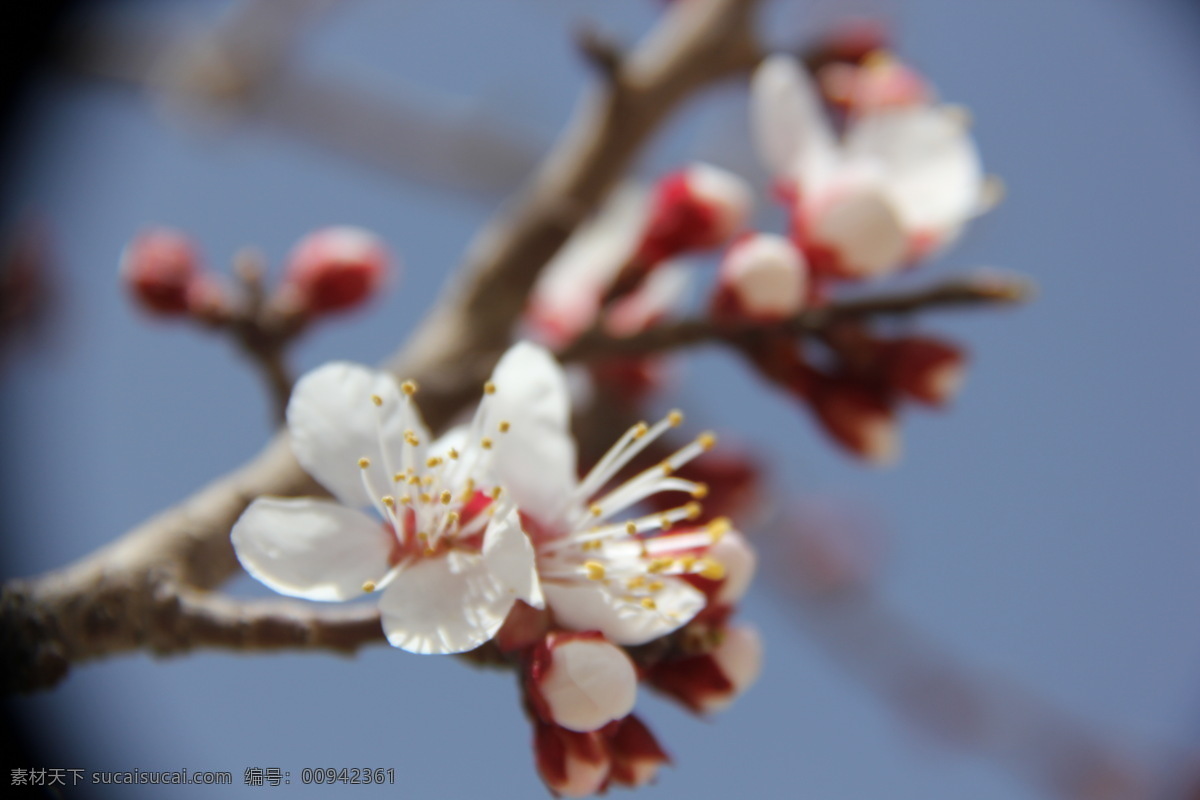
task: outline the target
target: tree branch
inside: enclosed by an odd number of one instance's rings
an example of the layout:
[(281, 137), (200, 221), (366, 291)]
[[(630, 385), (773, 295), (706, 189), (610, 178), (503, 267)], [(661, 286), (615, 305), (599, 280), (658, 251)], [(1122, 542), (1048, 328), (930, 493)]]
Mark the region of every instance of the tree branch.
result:
[(788, 319), (775, 323), (722, 324), (707, 316), (670, 321), (628, 336), (614, 336), (606, 333), (598, 326), (582, 335), (559, 353), (560, 360), (567, 361), (590, 360), (601, 357), (643, 356), (710, 343), (740, 344), (768, 333), (784, 333), (799, 336), (818, 336), (839, 322), (870, 317), (897, 316), (938, 309), (1017, 304), (1027, 301), (1033, 293), (1028, 281), (1014, 277), (994, 275), (980, 275), (952, 279), (930, 287), (908, 292), (887, 294), (839, 302), (804, 311)]

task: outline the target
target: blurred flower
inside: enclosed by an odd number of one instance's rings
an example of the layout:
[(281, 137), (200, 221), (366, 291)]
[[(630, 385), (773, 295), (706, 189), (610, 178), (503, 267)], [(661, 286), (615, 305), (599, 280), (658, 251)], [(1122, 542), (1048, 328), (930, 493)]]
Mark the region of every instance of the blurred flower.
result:
[(900, 450), (899, 436), (893, 402), (885, 387), (841, 375), (826, 375), (814, 373), (809, 384), (807, 399), (822, 428), (838, 443), (859, 457), (878, 465), (892, 464), (898, 459)]
[(762, 653), (761, 638), (755, 629), (747, 626), (727, 625), (720, 628), (717, 633), (718, 643), (703, 654), (665, 660), (655, 664), (647, 671), (647, 680), (658, 690), (674, 698), (696, 713), (708, 713), (724, 709), (756, 681), (761, 669)]
[(921, 336), (907, 336), (886, 343), (883, 357), (886, 383), (893, 389), (918, 402), (933, 406), (941, 406), (953, 399), (961, 388), (965, 375), (966, 359), (961, 347), (943, 340)]
[(579, 733), (535, 717), (535, 756), (540, 775), (554, 794), (570, 797), (581, 797), (603, 792), (612, 784), (635, 787), (647, 784), (656, 777), (659, 767), (671, 760), (649, 729), (634, 715), (629, 715), (598, 730)]
[(646, 272), (666, 260), (689, 252), (708, 249), (723, 244), (745, 224), (753, 205), (751, 190), (744, 180), (732, 173), (704, 163), (695, 163), (662, 178), (656, 186), (648, 220), (634, 258)]
[[(391, 645), (416, 653), (454, 653), (473, 649), (494, 636), (517, 599), (537, 607), (543, 602), (534, 567), (534, 554), (515, 507), (490, 476), (495, 434), (541, 424), (538, 398), (529, 398), (529, 371), (541, 368), (535, 355), (517, 345), (499, 361), (471, 424), (451, 431), (433, 445), (412, 398), (417, 388), (410, 381), (398, 386), (392, 376), (349, 363), (331, 363), (300, 379), (286, 411), (293, 450), (301, 465), (341, 502), (263, 497), (254, 501), (233, 527), (232, 539), (239, 560), (251, 575), (282, 594), (324, 601), (348, 600), (379, 589), (383, 629)], [(384, 523), (356, 509), (370, 506), (376, 510)]]
[(860, 279), (889, 274), (953, 241), (967, 221), (987, 208), (991, 197), (962, 111), (948, 106), (920, 105), (878, 110), (854, 116), (843, 137), (838, 137), (808, 74), (793, 59), (778, 56), (767, 59), (756, 72), (752, 84), (752, 123), (762, 157), (792, 205), (794, 235), (816, 271), (843, 278)]
[(829, 101), (853, 115), (924, 105), (934, 102), (934, 89), (923, 75), (885, 51), (879, 49), (856, 63), (837, 62), (829, 64), (816, 73), (822, 93)]
[(375, 294), (392, 270), (392, 258), (385, 244), (373, 234), (361, 228), (342, 226), (321, 229), (310, 234), (299, 241), (289, 256), (285, 273), (284, 289), (292, 291), (301, 309), (316, 314), (345, 311), (357, 307)]

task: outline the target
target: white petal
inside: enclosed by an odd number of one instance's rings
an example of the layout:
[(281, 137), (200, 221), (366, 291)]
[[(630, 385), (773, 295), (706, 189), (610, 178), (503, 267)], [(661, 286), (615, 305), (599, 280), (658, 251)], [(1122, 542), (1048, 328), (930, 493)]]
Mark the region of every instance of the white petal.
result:
[(388, 558), (395, 539), (382, 522), (362, 513), (328, 501), (263, 497), (253, 501), (233, 527), (231, 535), (237, 557), (248, 573), (272, 589), (286, 595), (321, 601), (347, 600), (364, 595), (363, 585), (368, 581), (379, 583), (389, 569)]
[(632, 711), (636, 699), (637, 675), (633, 663), (623, 650), (602, 639), (577, 639), (560, 644), (553, 649), (551, 664), (540, 683), (539, 688), (555, 723), (569, 730), (583, 732), (596, 730), (614, 720), (622, 719)]
[(798, 178), (805, 190), (811, 190), (825, 179), (837, 160), (837, 147), (833, 131), (810, 76), (795, 60), (784, 56), (772, 56), (755, 71), (751, 86), (751, 124), (760, 154), (769, 170), (779, 178)]
[(728, 706), (739, 695), (749, 688), (757, 679), (761, 670), (763, 651), (761, 638), (756, 629), (750, 626), (740, 625), (731, 625), (726, 628), (720, 645), (712, 651), (711, 655), (724, 675), (732, 685), (732, 691), (726, 694), (708, 698), (703, 701), (703, 710), (707, 712), (720, 710)]
[(569, 430), (570, 415), (568, 387), (563, 371), (551, 354), (542, 347), (521, 341), (510, 348), (497, 365), (491, 377), (497, 391), (485, 400), (486, 411), (496, 423), (506, 421), (510, 423), (509, 431), (498, 437), (494, 465), (499, 482), (523, 512), (529, 513), (546, 525), (554, 524), (564, 509), (568, 497), (577, 485), (575, 445)]
[(757, 558), (755, 552), (745, 537), (735, 530), (729, 530), (708, 550), (708, 555), (720, 563), (724, 570), (724, 580), (714, 598), (715, 604), (726, 605), (735, 603), (741, 599), (749, 588), (756, 570)]
[(846, 143), (847, 156), (855, 160), (872, 160), (879, 164), (889, 194), (908, 230), (930, 231), (944, 235), (951, 234), (977, 211), (982, 201), (985, 179), (977, 150), (961, 115), (948, 107), (918, 107), (865, 116), (850, 129)]
[(772, 234), (756, 234), (730, 247), (721, 265), (719, 278), (734, 288), (746, 312), (768, 318), (780, 318), (797, 312), (804, 304), (807, 280), (807, 267), (804, 257), (788, 239)]
[(522, 529), (518, 514), (515, 509), (505, 518), (491, 521), (485, 533), (482, 549), (483, 557), (487, 567), (498, 581), (515, 593), (516, 597), (536, 608), (544, 608), (544, 599), (537, 573), (535, 553), (531, 542)]
[(875, 277), (893, 272), (901, 266), (910, 244), (903, 223), (889, 197), (879, 185), (862, 184), (842, 191), (822, 201), (820, 206), (813, 211), (808, 226), (809, 234), (814, 241), (830, 247), (838, 254), (840, 262), (845, 271), (859, 278)]
[(471, 650), (490, 640), (500, 628), (517, 598), (517, 591), (499, 579), (481, 555), (452, 552), (445, 556), (420, 559), (399, 574), (383, 592), (380, 603), (384, 633), (393, 646), (418, 654), (451, 654)]
[[(296, 384), (287, 408), (287, 419), (292, 448), (300, 464), (327, 489), (349, 506), (368, 507), (374, 502), (364, 488), (358, 459), (368, 457), (381, 492), (392, 485), (388, 467), (398, 470), (405, 430), (412, 430), (421, 441), (421, 452), (426, 445), (428, 434), (414, 406), (403, 400), (397, 382), (388, 374), (347, 362), (332, 362), (306, 374)], [(380, 431), (388, 445), (386, 457), (380, 443)], [(377, 408), (372, 401), (373, 394), (381, 399), (384, 404)]]
[(671, 577), (660, 577), (665, 587), (654, 595), (656, 609), (647, 609), (635, 602), (628, 602), (622, 593), (618, 594), (600, 582), (565, 584), (544, 583), (543, 589), (557, 622), (565, 628), (582, 631), (598, 630), (614, 643), (624, 645), (643, 644), (674, 631), (692, 619), (705, 605), (705, 596), (686, 582)]

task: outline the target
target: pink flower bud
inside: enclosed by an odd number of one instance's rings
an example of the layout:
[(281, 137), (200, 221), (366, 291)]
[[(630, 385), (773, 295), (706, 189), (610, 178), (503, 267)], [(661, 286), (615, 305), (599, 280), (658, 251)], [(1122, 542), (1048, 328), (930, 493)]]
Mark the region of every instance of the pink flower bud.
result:
[(602, 735), (596, 731), (582, 733), (571, 731), (537, 718), (534, 723), (535, 727), (534, 745), (535, 759), (539, 773), (549, 789), (555, 794), (570, 797), (584, 797), (600, 791), (607, 782), (611, 765), (610, 757)]
[(885, 51), (880, 50), (872, 53), (859, 64), (833, 63), (822, 69), (818, 76), (822, 91), (829, 100), (852, 113), (861, 114), (922, 105), (933, 102), (935, 92), (929, 82), (917, 71), (896, 59)]
[(669, 756), (661, 747), (651, 731), (635, 716), (631, 714), (619, 722), (609, 738), (609, 746), (612, 763), (610, 777), (611, 782), (629, 787), (642, 786), (654, 780), (661, 765), (670, 762)]
[(804, 257), (788, 239), (770, 234), (751, 234), (736, 242), (725, 255), (720, 268), (717, 287), (713, 300), (713, 312), (718, 318), (739, 319), (767, 322), (783, 319), (796, 313), (804, 306), (807, 289), (807, 267)]
[(614, 645), (597, 632), (578, 633), (556, 632), (548, 635), (534, 652), (529, 668), (527, 685), (531, 702), (543, 719), (571, 731), (584, 732), (597, 730), (610, 722), (623, 718), (632, 710), (636, 698), (637, 674), (633, 663), (622, 649)]
[(723, 709), (756, 681), (761, 669), (762, 645), (760, 635), (752, 627), (731, 625), (722, 629), (720, 642), (708, 653), (658, 663), (649, 669), (647, 678), (655, 688), (676, 699), (692, 711), (699, 713), (706, 713)]
[(179, 232), (164, 228), (155, 228), (140, 233), (123, 251), (120, 261), (119, 274), (130, 290), (136, 302), (149, 311), (164, 315), (181, 315), (189, 310), (188, 296), (190, 288), (200, 273), (200, 260), (192, 240)]
[(965, 355), (959, 347), (948, 342), (928, 337), (904, 337), (888, 344), (885, 355), (886, 372), (885, 379), (890, 386), (919, 402), (934, 406), (941, 406), (953, 399), (961, 387), (965, 371)]
[(371, 297), (380, 287), (391, 269), (391, 257), (384, 243), (373, 234), (360, 228), (341, 226), (321, 229), (306, 236), (298, 242), (288, 259), (285, 281), (296, 292), (302, 307), (313, 313), (337, 312), (354, 308)]
[(878, 20), (866, 18), (858, 18), (844, 21), (822, 36), (805, 60), (809, 67), (815, 71), (826, 64), (835, 63), (858, 64), (874, 52), (886, 47), (891, 37), (886, 26)]
[(648, 270), (663, 260), (691, 251), (712, 248), (726, 241), (744, 225), (752, 206), (752, 192), (739, 176), (709, 165), (697, 163), (667, 176), (659, 182), (652, 207), (650, 219), (639, 247), (637, 259)]
[(899, 443), (896, 420), (890, 399), (885, 392), (869, 385), (840, 377), (822, 377), (813, 381), (809, 397), (814, 413), (827, 433), (842, 446), (869, 462), (882, 465), (894, 462), (899, 455)]

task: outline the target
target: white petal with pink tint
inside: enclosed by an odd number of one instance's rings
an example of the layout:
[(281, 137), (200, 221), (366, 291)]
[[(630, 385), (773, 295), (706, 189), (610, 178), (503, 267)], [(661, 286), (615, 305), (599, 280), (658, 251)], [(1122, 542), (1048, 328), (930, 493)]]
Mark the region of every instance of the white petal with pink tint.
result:
[(250, 575), (281, 594), (321, 601), (340, 601), (362, 596), (364, 583), (381, 581), (389, 569), (388, 556), (395, 540), (382, 523), (358, 511), (325, 500), (260, 497), (252, 503), (233, 526), (231, 537), (239, 561)]
[(713, 599), (716, 605), (731, 605), (739, 601), (747, 591), (756, 572), (757, 560), (756, 553), (744, 536), (737, 531), (732, 529), (725, 532), (722, 536), (709, 550), (709, 556), (722, 566), (724, 573), (723, 583)]
[(688, 188), (693, 196), (714, 213), (716, 220), (716, 228), (712, 237), (717, 241), (724, 241), (743, 227), (752, 209), (753, 197), (750, 187), (742, 178), (730, 172), (705, 163), (692, 163), (686, 170)]
[(799, 180), (804, 191), (813, 191), (835, 170), (839, 158), (835, 136), (811, 78), (792, 58), (781, 56), (769, 57), (756, 71), (751, 82), (751, 125), (759, 150), (767, 167), (777, 178)]
[(882, 186), (864, 183), (847, 189), (835, 196), (822, 200), (822, 205), (809, 216), (809, 230), (812, 240), (833, 249), (838, 255), (841, 268), (856, 277), (866, 278), (884, 275), (893, 271), (901, 264), (909, 246), (909, 238), (896, 208)]
[(792, 315), (801, 309), (804, 303), (807, 281), (807, 267), (803, 256), (787, 238), (770, 234), (756, 234), (732, 246), (721, 264), (719, 280), (734, 290), (740, 302), (741, 310), (754, 317), (776, 319)]
[(637, 675), (633, 664), (623, 650), (602, 639), (576, 639), (553, 646), (549, 668), (539, 682), (539, 689), (555, 723), (571, 731), (584, 732), (596, 730), (610, 722), (623, 718), (632, 711), (636, 697)]
[(724, 629), (722, 641), (710, 654), (726, 678), (733, 686), (731, 691), (722, 695), (708, 697), (702, 700), (703, 711), (719, 711), (731, 704), (735, 698), (751, 686), (757, 679), (761, 670), (763, 651), (761, 637), (753, 627), (741, 625), (730, 625)]
[(604, 583), (588, 581), (570, 584), (543, 582), (543, 590), (558, 622), (571, 630), (598, 630), (614, 643), (633, 646), (646, 643), (672, 632), (691, 620), (705, 605), (705, 595), (688, 583), (675, 578), (665, 577), (660, 580), (663, 585), (653, 596), (653, 608)]

